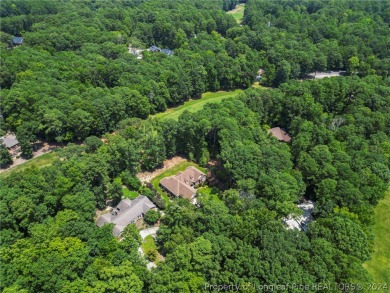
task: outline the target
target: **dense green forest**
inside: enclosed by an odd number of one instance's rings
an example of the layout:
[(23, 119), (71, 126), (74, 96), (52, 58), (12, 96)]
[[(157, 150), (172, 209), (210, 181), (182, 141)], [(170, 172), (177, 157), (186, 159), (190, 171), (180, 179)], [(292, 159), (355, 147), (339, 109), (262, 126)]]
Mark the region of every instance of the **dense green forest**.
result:
[[(28, 169), (2, 178), (0, 192), (1, 232), (0, 289), (7, 292), (204, 292), (206, 284), (268, 285), (365, 284), (374, 280), (361, 265), (370, 258), (373, 236), (373, 210), (388, 188), (390, 180), (390, 124), (389, 1), (247, 0), (242, 27), (225, 11), (234, 7), (238, 1), (161, 1), (157, 0), (59, 1), (1, 1), (1, 86), (2, 130), (16, 132), (24, 153), (28, 155), (31, 142), (37, 139), (70, 143), (57, 151), (58, 159), (49, 167)], [(94, 220), (96, 209), (106, 208), (107, 199), (117, 203), (123, 196), (122, 185), (149, 197), (164, 213), (157, 236), (157, 248), (166, 259), (150, 272), (137, 250), (141, 242), (136, 226), (128, 225), (121, 242), (112, 236), (112, 226), (97, 227)], [(152, 170), (174, 155), (181, 155), (204, 167), (212, 159), (220, 163), (210, 170), (215, 175), (217, 197), (198, 196), (196, 206), (183, 199), (164, 200), (152, 186), (141, 184), (135, 175), (142, 170)], [(204, 92), (248, 87), (238, 97), (207, 105), (196, 113), (184, 111), (177, 120), (147, 118), (152, 114), (199, 96)], [(296, 205), (302, 197), (315, 201), (314, 219), (306, 232), (286, 229), (283, 218), (300, 212)], [(348, 76), (318, 80), (300, 80), (313, 70), (346, 70)], [(174, 50), (173, 56), (145, 51), (141, 60), (128, 52), (128, 45), (145, 49), (153, 45)], [(293, 138), (290, 144), (279, 142), (266, 131), (275, 126), (284, 127)], [(260, 67), (266, 70), (261, 84), (274, 87), (266, 90), (250, 88)], [(24, 45), (11, 47), (12, 35), (23, 36)], [(339, 287), (328, 292), (346, 292)], [(290, 287), (286, 292), (303, 292)], [(314, 286), (304, 292), (316, 292)], [(262, 292), (250, 289), (241, 292)]]

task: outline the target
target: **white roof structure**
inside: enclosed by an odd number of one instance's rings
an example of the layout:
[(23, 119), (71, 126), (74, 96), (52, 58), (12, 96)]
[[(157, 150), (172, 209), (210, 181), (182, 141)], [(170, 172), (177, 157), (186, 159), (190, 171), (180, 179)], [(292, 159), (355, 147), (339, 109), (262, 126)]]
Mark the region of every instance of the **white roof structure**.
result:
[(291, 229), (291, 230), (295, 229), (306, 231), (307, 229), (308, 224), (312, 221), (312, 215), (314, 208), (314, 202), (310, 200), (306, 201), (296, 206), (303, 211), (302, 215), (298, 217), (294, 217), (291, 215), (284, 219), (284, 223), (287, 225), (287, 229)]

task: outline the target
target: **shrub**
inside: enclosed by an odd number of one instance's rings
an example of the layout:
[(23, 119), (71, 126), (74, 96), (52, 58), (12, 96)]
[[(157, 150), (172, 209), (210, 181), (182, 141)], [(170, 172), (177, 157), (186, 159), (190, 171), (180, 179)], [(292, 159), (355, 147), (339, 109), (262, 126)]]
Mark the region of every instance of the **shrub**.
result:
[(150, 211), (147, 211), (144, 217), (144, 220), (147, 224), (152, 225), (156, 223), (160, 218), (160, 213), (158, 211), (152, 210), (148, 210)]

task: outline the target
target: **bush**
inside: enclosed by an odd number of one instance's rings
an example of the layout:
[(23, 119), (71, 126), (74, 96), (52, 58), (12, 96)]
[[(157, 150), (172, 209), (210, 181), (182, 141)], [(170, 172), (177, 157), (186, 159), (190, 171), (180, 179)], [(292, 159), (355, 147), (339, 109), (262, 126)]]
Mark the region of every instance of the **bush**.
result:
[(144, 217), (144, 221), (148, 224), (151, 225), (155, 224), (160, 218), (160, 213), (157, 211), (150, 209), (152, 210), (147, 211)]
[(157, 252), (155, 249), (151, 249), (147, 251), (146, 254), (147, 259), (152, 262), (156, 261), (158, 253)]
[(86, 152), (88, 153), (92, 153), (96, 151), (103, 143), (98, 137), (94, 136), (90, 136), (85, 139), (86, 148)]
[(12, 164), (13, 160), (8, 151), (4, 145), (0, 144), (0, 164), (1, 168), (3, 168), (11, 164)]
[(132, 174), (128, 171), (123, 171), (120, 175), (121, 178), (124, 185), (125, 184), (130, 190), (134, 190), (137, 191), (141, 188), (141, 184), (140, 180), (136, 177), (131, 175)]

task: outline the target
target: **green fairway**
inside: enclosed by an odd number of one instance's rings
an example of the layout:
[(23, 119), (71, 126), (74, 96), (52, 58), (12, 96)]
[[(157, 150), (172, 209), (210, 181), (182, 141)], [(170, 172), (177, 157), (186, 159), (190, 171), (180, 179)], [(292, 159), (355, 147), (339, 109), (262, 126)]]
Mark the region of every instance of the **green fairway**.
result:
[(4, 178), (10, 175), (10, 174), (20, 172), (26, 170), (27, 168), (35, 166), (36, 167), (41, 168), (43, 167), (52, 165), (53, 163), (58, 157), (57, 153), (53, 152), (51, 152), (29, 160), (23, 163), (1, 173), (0, 176), (2, 178)]
[(364, 266), (371, 274), (373, 276), (374, 282), (379, 283), (386, 283), (390, 288), (390, 191), (388, 191), (384, 199), (380, 201), (375, 211), (375, 220), (376, 222), (374, 228), (375, 239), (374, 242), (374, 249), (371, 260), (367, 262)]
[(182, 105), (174, 108), (169, 109), (165, 112), (154, 115), (153, 117), (164, 119), (168, 119), (168, 118), (172, 119), (177, 120), (182, 113), (186, 110), (192, 112), (196, 112), (202, 109), (205, 104), (210, 103), (220, 103), (224, 99), (234, 97), (240, 93), (244, 91), (240, 90), (236, 90), (229, 92), (210, 92), (204, 93), (200, 99), (189, 100)]
[(227, 13), (232, 15), (236, 20), (239, 25), (242, 22), (244, 14), (245, 6), (245, 4), (239, 4), (232, 10), (227, 12)]

